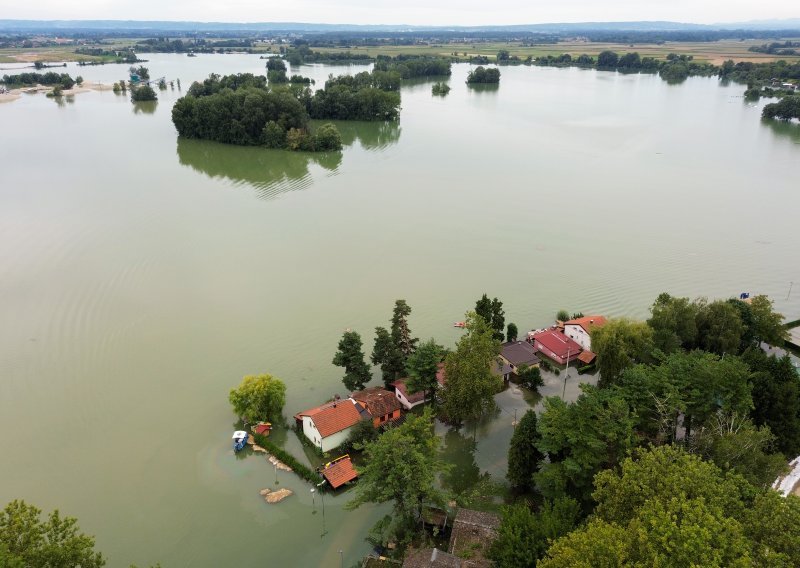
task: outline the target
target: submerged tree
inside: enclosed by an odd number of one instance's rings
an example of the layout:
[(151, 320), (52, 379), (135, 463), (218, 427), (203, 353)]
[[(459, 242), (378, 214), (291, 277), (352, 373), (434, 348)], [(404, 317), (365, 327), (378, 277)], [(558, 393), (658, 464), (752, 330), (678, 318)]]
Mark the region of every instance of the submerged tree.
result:
[(418, 339), (412, 337), (408, 322), (408, 317), (411, 313), (411, 308), (406, 301), (401, 299), (396, 301), (393, 314), (391, 321), (391, 336), (396, 348), (402, 355), (405, 361), (414, 350)]
[(352, 331), (345, 331), (338, 345), (338, 350), (333, 359), (332, 364), (345, 368), (345, 374), (343, 378), (343, 382), (346, 388), (351, 391), (355, 391), (363, 389), (365, 384), (369, 382), (371, 378), (370, 369), (366, 363), (364, 354), (362, 350), (362, 343), (359, 333)]
[(232, 389), (229, 394), (229, 400), (238, 416), (242, 417), (246, 422), (251, 423), (268, 420), (277, 421), (281, 420), (281, 414), (285, 401), (286, 386), (281, 380), (268, 374), (250, 375), (244, 377), (237, 389)]
[(457, 343), (456, 350), (448, 354), (445, 360), (445, 386), (442, 392), (442, 411), (447, 420), (456, 425), (467, 419), (477, 419), (495, 405), (493, 397), (502, 387), (502, 380), (492, 372), (491, 367), (499, 354), (500, 344), (493, 336), (493, 331), (483, 318), (472, 312), (467, 314), (466, 325), (466, 332)]
[(499, 341), (503, 341), (504, 337), (504, 330), (505, 320), (503, 306), (502, 302), (497, 298), (490, 300), (486, 294), (484, 294), (476, 303), (475, 312), (478, 316), (482, 317), (493, 330), (494, 337)]
[(524, 491), (530, 490), (533, 486), (533, 474), (537, 471), (539, 463), (544, 457), (541, 451), (537, 448), (540, 438), (537, 426), (537, 416), (533, 410), (528, 410), (519, 422), (512, 436), (508, 453), (508, 463), (507, 478), (513, 488)]
[(421, 416), (410, 414), (401, 426), (389, 429), (373, 442), (367, 443), (364, 450), (366, 458), (364, 467), (359, 469), (359, 481), (354, 499), (347, 504), (346, 508), (352, 510), (366, 503), (392, 503), (396, 530), (401, 531), (410, 528), (421, 515), (423, 506), (430, 504), (444, 505), (444, 495), (436, 486), (436, 479), (439, 473), (447, 469), (439, 455), (440, 441), (433, 429), (431, 412), (427, 408)]
[(372, 364), (380, 366), (384, 383), (388, 387), (391, 382), (400, 378), (404, 370), (402, 355), (395, 345), (389, 332), (384, 327), (376, 327), (375, 332), (375, 340), (371, 358)]
[(437, 376), (439, 366), (444, 352), (444, 348), (436, 343), (433, 338), (419, 345), (415, 352), (410, 355), (407, 360), (406, 366), (408, 377), (406, 384), (410, 393), (423, 392), (426, 399), (430, 397), (434, 399), (433, 394), (438, 387)]

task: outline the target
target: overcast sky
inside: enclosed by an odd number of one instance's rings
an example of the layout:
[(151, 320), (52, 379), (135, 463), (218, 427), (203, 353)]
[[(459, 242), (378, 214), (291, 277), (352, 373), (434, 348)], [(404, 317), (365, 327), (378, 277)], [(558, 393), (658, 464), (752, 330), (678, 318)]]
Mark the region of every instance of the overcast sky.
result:
[(73, 2), (62, 0), (2, 0), (1, 19), (97, 19), (174, 20), (241, 22), (288, 22), (375, 24), (452, 25), (519, 24), (558, 22), (660, 20), (700, 23), (707, 23), (800, 17), (800, 3), (796, 0), (617, 0), (480, 0), (181, 0), (77, 0)]

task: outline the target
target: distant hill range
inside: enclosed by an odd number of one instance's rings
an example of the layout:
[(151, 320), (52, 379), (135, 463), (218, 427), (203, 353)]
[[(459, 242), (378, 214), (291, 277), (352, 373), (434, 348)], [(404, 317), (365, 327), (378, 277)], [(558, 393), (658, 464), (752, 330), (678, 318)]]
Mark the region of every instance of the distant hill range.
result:
[(800, 30), (800, 18), (777, 20), (757, 20), (745, 22), (707, 24), (697, 24), (662, 21), (555, 23), (511, 25), (455, 26), (371, 25), (341, 24), (323, 24), (292, 22), (258, 22), (252, 23), (118, 20), (18, 20), (0, 19), (0, 32), (109, 31), (174, 32), (294, 32), (298, 33), (363, 32), (411, 33), (416, 32), (459, 32), (470, 33), (481, 32), (578, 33), (582, 31), (622, 31), (633, 32), (743, 30)]

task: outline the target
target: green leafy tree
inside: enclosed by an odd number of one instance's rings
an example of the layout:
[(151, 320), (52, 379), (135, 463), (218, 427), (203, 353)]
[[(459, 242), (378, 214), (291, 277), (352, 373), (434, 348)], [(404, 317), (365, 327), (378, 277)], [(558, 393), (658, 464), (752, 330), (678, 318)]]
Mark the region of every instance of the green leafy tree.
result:
[(403, 364), (415, 349), (418, 339), (412, 337), (408, 322), (408, 317), (411, 313), (411, 308), (406, 301), (401, 299), (396, 301), (391, 322), (391, 336), (396, 349), (403, 355)]
[(648, 362), (652, 359), (653, 343), (653, 330), (643, 322), (637, 322), (624, 318), (610, 319), (605, 325), (591, 331), (592, 347), (597, 355), (597, 367), (600, 374), (599, 384), (603, 387), (615, 384), (623, 371), (638, 362)]
[(13, 500), (0, 514), (0, 566), (7, 568), (78, 568), (98, 568), (104, 566), (106, 562), (101, 553), (94, 551), (95, 538), (81, 533), (75, 518), (61, 516), (58, 510), (53, 511), (44, 522), (40, 517), (41, 510), (20, 500)]
[(783, 324), (785, 318), (782, 314), (775, 312), (773, 308), (773, 302), (766, 296), (762, 295), (758, 295), (751, 298), (750, 307), (752, 315), (752, 334), (756, 341), (762, 341), (775, 346), (782, 346), (784, 341), (787, 337), (787, 331)]
[(508, 324), (506, 334), (506, 342), (512, 342), (517, 341), (518, 335), (518, 329), (516, 324), (512, 322)]
[(438, 386), (437, 377), (438, 367), (442, 360), (444, 348), (436, 343), (433, 338), (421, 344), (408, 358), (406, 365), (408, 377), (406, 384), (410, 393), (423, 392), (426, 398), (433, 395)]
[(376, 332), (374, 345), (371, 357), (372, 364), (381, 366), (383, 382), (387, 385), (401, 377), (403, 370), (403, 358), (401, 353), (397, 350), (390, 334), (384, 327), (376, 327), (375, 332)]
[(229, 394), (229, 400), (237, 415), (241, 417), (248, 423), (270, 420), (277, 422), (282, 419), (281, 414), (285, 401), (286, 386), (281, 380), (268, 374), (245, 376), (240, 384), (236, 389), (232, 389)]
[(491, 366), (499, 354), (500, 344), (493, 336), (493, 331), (482, 317), (470, 311), (466, 317), (466, 332), (457, 343), (456, 350), (448, 354), (445, 360), (445, 372), (446, 382), (442, 394), (442, 413), (451, 423), (459, 424), (468, 419), (476, 419), (495, 406), (494, 396), (502, 387), (502, 380), (492, 372)]
[(687, 437), (691, 436), (693, 424), (704, 425), (719, 411), (744, 416), (748, 415), (753, 406), (750, 383), (750, 372), (746, 364), (737, 357), (720, 357), (711, 353), (694, 351), (672, 353), (656, 366), (638, 365), (625, 371), (618, 382), (619, 393), (628, 401), (637, 416), (637, 429), (658, 442), (669, 442), (675, 439), (678, 416), (682, 414)]
[(539, 367), (531, 367), (525, 364), (521, 364), (517, 369), (516, 374), (519, 380), (520, 384), (532, 390), (535, 390), (544, 385), (544, 381), (542, 377)]
[(690, 440), (689, 448), (693, 452), (714, 463), (723, 471), (732, 471), (738, 473), (754, 486), (766, 489), (770, 487), (779, 476), (787, 472), (787, 460), (781, 453), (772, 453), (775, 439), (767, 426), (757, 427), (748, 419), (739, 418), (737, 414), (720, 412), (704, 426), (696, 430)]
[(520, 503), (503, 508), (497, 540), (493, 541), (489, 549), (489, 556), (499, 568), (524, 568), (536, 566), (538, 560), (543, 557), (552, 541), (569, 533), (576, 526), (580, 513), (580, 508), (577, 502), (568, 498), (560, 498), (552, 502), (546, 500), (540, 511), (534, 514), (526, 504)]
[(742, 321), (739, 310), (728, 302), (724, 301), (716, 301), (702, 307), (697, 317), (698, 325), (699, 344), (704, 350), (722, 355), (739, 353), (742, 337), (745, 330)]
[(580, 385), (583, 392), (574, 403), (569, 404), (556, 397), (550, 397), (544, 400), (544, 411), (539, 419), (538, 430), (540, 437), (536, 447), (548, 458), (540, 462), (539, 471), (534, 474), (535, 485), (545, 497), (554, 498), (565, 494), (574, 497), (584, 504), (589, 503), (594, 475), (602, 470), (616, 465), (633, 447), (635, 442), (634, 429), (635, 419), (623, 397), (607, 389), (600, 389), (587, 385)]
[(751, 370), (752, 394), (754, 408), (751, 415), (756, 426), (766, 425), (776, 437), (775, 444), (778, 450), (789, 456), (797, 456), (800, 451), (800, 377), (791, 360), (788, 356), (781, 358), (766, 355), (759, 347), (745, 351), (743, 359)]
[(651, 308), (651, 318), (647, 320), (647, 324), (653, 329), (653, 342), (655, 347), (668, 354), (681, 348), (686, 349), (693, 349), (697, 344), (698, 333), (696, 319), (699, 308), (687, 298), (675, 298), (666, 293), (662, 293), (658, 297)]
[(562, 309), (557, 312), (556, 316), (556, 320), (559, 321), (564, 322), (569, 320), (570, 319), (568, 311)]
[(343, 145), (341, 136), (337, 128), (332, 123), (327, 123), (320, 126), (314, 133), (314, 149), (320, 151), (334, 151), (341, 150)]
[(533, 476), (544, 457), (543, 453), (537, 448), (540, 438), (538, 430), (536, 413), (532, 410), (528, 410), (518, 423), (511, 438), (508, 454), (508, 463), (507, 478), (512, 487), (526, 492), (533, 487)]
[(343, 382), (346, 388), (350, 391), (357, 391), (363, 389), (365, 384), (369, 382), (371, 378), (370, 367), (366, 364), (364, 354), (362, 349), (363, 345), (359, 333), (352, 331), (345, 331), (338, 345), (338, 350), (333, 359), (332, 364), (345, 368), (345, 374), (343, 378)]
[(752, 505), (746, 509), (743, 521), (745, 532), (752, 544), (751, 556), (756, 566), (775, 567), (800, 565), (800, 532), (796, 530), (800, 523), (800, 499), (792, 494), (785, 498), (775, 491), (764, 491), (757, 495)]
[(392, 503), (394, 515), (401, 530), (411, 526), (421, 515), (423, 506), (430, 504), (444, 505), (444, 495), (436, 486), (437, 475), (447, 469), (439, 456), (439, 439), (435, 434), (432, 424), (432, 415), (427, 408), (421, 416), (410, 414), (401, 426), (389, 429), (373, 442), (366, 444), (364, 451), (366, 459), (364, 467), (358, 468), (359, 478), (355, 498), (346, 505), (346, 509), (353, 510), (366, 503)]
[(486, 294), (484, 294), (476, 303), (475, 313), (479, 316), (483, 318), (486, 322), (493, 330), (494, 337), (499, 341), (504, 341), (504, 332), (505, 320), (503, 306), (502, 302), (495, 298), (490, 300)]
[(149, 85), (145, 84), (137, 87), (132, 87), (131, 92), (131, 101), (136, 102), (153, 101), (157, 100), (157, 96), (155, 91)]

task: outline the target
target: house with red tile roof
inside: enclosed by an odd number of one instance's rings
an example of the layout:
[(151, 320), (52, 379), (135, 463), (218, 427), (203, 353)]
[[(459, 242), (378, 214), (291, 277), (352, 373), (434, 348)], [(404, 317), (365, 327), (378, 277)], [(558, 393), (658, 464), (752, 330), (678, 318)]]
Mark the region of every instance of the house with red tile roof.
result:
[(378, 427), (387, 422), (400, 418), (402, 406), (400, 402), (393, 393), (381, 387), (371, 387), (363, 390), (352, 393), (351, 399), (360, 403), (372, 417), (374, 426)]
[(369, 419), (370, 415), (360, 403), (351, 399), (338, 399), (320, 406), (297, 413), (294, 417), (298, 425), (302, 427), (303, 434), (316, 446), (320, 448), (323, 452), (327, 452), (346, 441), (353, 427), (362, 419)]
[(425, 393), (421, 391), (414, 393), (409, 393), (405, 378), (391, 383), (391, 386), (394, 387), (396, 397), (405, 410), (409, 410), (425, 402)]
[(564, 324), (564, 334), (580, 345), (585, 350), (591, 351), (591, 333), (593, 330), (603, 326), (607, 321), (606, 317), (599, 315), (591, 315), (567, 321)]
[(556, 329), (551, 329), (535, 334), (533, 337), (534, 348), (540, 353), (559, 364), (564, 364), (577, 358), (583, 349), (579, 344)]

